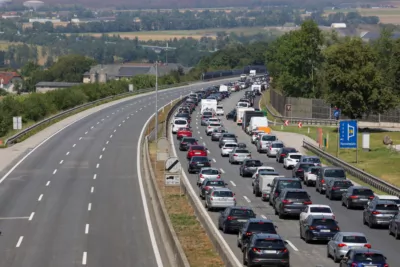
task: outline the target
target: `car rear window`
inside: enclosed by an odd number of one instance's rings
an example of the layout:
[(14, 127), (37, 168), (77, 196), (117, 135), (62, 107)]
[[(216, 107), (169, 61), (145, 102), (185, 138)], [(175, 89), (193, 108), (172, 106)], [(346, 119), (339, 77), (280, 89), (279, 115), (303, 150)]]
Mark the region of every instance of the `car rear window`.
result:
[(261, 171), (260, 169), (258, 173), (261, 175), (265, 175), (275, 172), (275, 170), (271, 169), (262, 169)]
[(254, 212), (252, 210), (246, 209), (232, 209), (230, 215), (235, 216), (246, 216), (250, 217), (254, 216)]
[(283, 148), (283, 143), (274, 143), (276, 144), (272, 144), (272, 148)]
[(354, 189), (353, 191), (353, 195), (357, 195), (370, 196), (374, 195), (373, 191), (369, 189)]
[(261, 161), (257, 160), (248, 160), (250, 161), (246, 161), (246, 166), (262, 166), (262, 165)]
[(361, 236), (343, 236), (342, 241), (345, 243), (368, 243), (367, 239), (365, 238), (367, 237)]
[(324, 176), (327, 177), (335, 177), (344, 178), (346, 177), (345, 174), (344, 170), (336, 169), (326, 169), (324, 172)]
[(314, 225), (322, 225), (331, 226), (335, 226), (337, 225), (335, 221), (336, 220), (330, 219), (313, 219), (312, 224), (312, 225), (316, 226)]
[(311, 173), (314, 174), (318, 174), (319, 168), (311, 168)]
[(262, 137), (262, 141), (276, 141), (276, 136), (272, 135), (263, 135)]
[(221, 109), (220, 110), (224, 108), (220, 106), (217, 106), (217, 109)]
[(237, 147), (237, 144), (225, 144), (225, 147), (231, 147), (232, 148)]
[(208, 162), (209, 161), (207, 157), (193, 157), (193, 161), (196, 162)]
[(247, 150), (245, 149), (238, 149), (233, 152), (237, 153), (251, 153)]
[(252, 232), (253, 231), (269, 233), (273, 233), (275, 234), (277, 233), (275, 227), (272, 223), (260, 222), (253, 222), (249, 224), (248, 231)]
[(348, 187), (352, 186), (352, 183), (348, 181), (335, 181), (334, 184), (335, 187), (346, 188), (350, 188)]
[(203, 115), (203, 117), (212, 117), (213, 114), (210, 112), (204, 112)]
[(383, 210), (398, 211), (399, 209), (397, 205), (395, 204), (378, 204), (376, 207), (377, 210)]
[(213, 196), (216, 197), (233, 197), (233, 192), (229, 191), (215, 191), (214, 193), (213, 191)]
[(264, 248), (281, 249), (285, 247), (285, 246), (283, 241), (279, 239), (270, 239), (266, 238), (268, 239), (257, 239), (255, 242), (255, 246), (258, 247)]
[(237, 137), (233, 134), (224, 134), (223, 137), (226, 138), (235, 138)]
[(205, 169), (207, 170), (202, 170), (201, 172), (202, 174), (211, 175), (218, 175), (219, 173), (219, 171), (214, 169)]
[(307, 192), (287, 192), (285, 198), (292, 199), (309, 199)]
[(203, 146), (191, 146), (191, 149), (194, 150), (205, 150)]
[(365, 252), (367, 253), (359, 253), (355, 254), (354, 259), (355, 262), (360, 262), (377, 263), (386, 262), (385, 257), (381, 254), (375, 253), (371, 253)]
[(292, 180), (293, 181), (279, 181), (278, 187), (279, 189), (288, 188), (292, 188), (301, 189), (302, 187), (300, 181), (296, 181)]
[(292, 153), (297, 152), (297, 150), (293, 148), (284, 148), (282, 151), (282, 153)]
[(218, 127), (222, 125), (219, 123), (210, 123), (209, 126), (216, 127)]
[(214, 180), (210, 180), (205, 184), (209, 186), (214, 186), (225, 187), (225, 185), (224, 181), (218, 180), (212, 181)]
[(174, 124), (179, 125), (184, 125), (188, 123), (184, 120), (176, 120), (175, 119)]
[(181, 141), (188, 143), (195, 143), (196, 141), (196, 139), (192, 138), (185, 138)]
[(305, 158), (304, 161), (305, 162), (320, 163), (321, 163), (320, 159), (319, 158), (311, 157), (309, 158)]
[(331, 209), (327, 207), (311, 207), (310, 209), (311, 213), (332, 213)]
[(309, 164), (300, 164), (299, 168), (300, 168), (307, 172), (307, 170), (308, 172), (310, 168), (316, 166), (312, 164), (313, 165)]
[(301, 157), (301, 155), (290, 155), (290, 158), (293, 159), (300, 159)]

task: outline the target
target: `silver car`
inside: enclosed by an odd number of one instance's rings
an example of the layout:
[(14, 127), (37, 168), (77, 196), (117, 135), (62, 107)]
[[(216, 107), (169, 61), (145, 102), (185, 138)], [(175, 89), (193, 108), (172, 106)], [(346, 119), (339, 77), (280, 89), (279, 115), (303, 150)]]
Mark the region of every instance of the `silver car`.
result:
[(216, 129), (217, 129), (221, 127), (223, 125), (219, 122), (209, 122), (209, 123), (205, 130), (207, 136), (208, 134), (208, 136), (211, 135), (215, 128)]
[(236, 147), (229, 155), (229, 163), (234, 164), (240, 163), (244, 161), (246, 159), (251, 159), (251, 154), (249, 150), (248, 149)]
[(259, 139), (257, 142), (257, 150), (259, 153), (264, 152), (266, 152), (269, 146), (269, 144), (275, 141), (277, 141), (277, 137), (275, 135), (267, 134), (263, 134)]
[(205, 167), (206, 168), (201, 168), (201, 170), (199, 172), (197, 181), (197, 185), (201, 185), (205, 179), (220, 179), (221, 177), (220, 172), (217, 168)]
[(267, 156), (270, 157), (276, 157), (277, 154), (280, 149), (284, 147), (284, 145), (282, 141), (273, 141), (269, 146), (267, 152)]
[(206, 196), (205, 203), (205, 207), (206, 207), (208, 211), (210, 211), (214, 209), (224, 209), (228, 207), (235, 206), (236, 206), (236, 201), (234, 193), (228, 188), (215, 187), (211, 189), (211, 191)]
[(221, 148), (221, 156), (224, 157), (228, 156), (238, 145), (236, 142), (226, 142)]
[(359, 249), (372, 248), (366, 237), (363, 233), (355, 232), (339, 232), (328, 242), (327, 247), (327, 255), (333, 258), (334, 262), (339, 262), (343, 256), (345, 256), (350, 249)]
[(237, 139), (235, 134), (229, 133), (226, 133), (222, 134), (222, 135), (219, 140), (219, 146), (220, 148), (223, 147), (224, 144), (229, 142), (233, 142), (237, 143)]

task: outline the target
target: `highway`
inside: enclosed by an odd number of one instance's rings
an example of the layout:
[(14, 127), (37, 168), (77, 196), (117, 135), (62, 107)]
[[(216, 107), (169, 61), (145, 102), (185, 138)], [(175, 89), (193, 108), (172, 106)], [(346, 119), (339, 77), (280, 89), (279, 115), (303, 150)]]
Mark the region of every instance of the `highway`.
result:
[[(288, 241), (288, 247), (291, 253), (291, 266), (298, 267), (310, 267), (314, 266), (327, 267), (339, 266), (331, 260), (327, 258), (326, 248), (326, 244), (308, 244), (299, 238), (299, 224), (298, 219), (279, 219), (278, 216), (274, 215), (274, 211), (268, 202), (262, 202), (260, 198), (256, 198), (252, 193), (251, 178), (242, 178), (239, 174), (239, 165), (232, 165), (228, 162), (228, 158), (221, 157), (218, 142), (212, 142), (210, 136), (206, 136), (205, 131), (205, 127), (200, 125), (199, 107), (192, 115), (193, 136), (199, 140), (199, 144), (205, 145), (209, 151), (209, 158), (212, 159), (211, 165), (221, 170), (223, 179), (229, 184), (229, 188), (236, 194), (237, 205), (249, 206), (253, 208), (258, 217), (271, 219), (278, 227), (277, 232)], [(388, 230), (384, 229), (370, 229), (362, 224), (362, 210), (348, 210), (341, 206), (341, 201), (331, 201), (316, 192), (314, 187), (306, 188), (309, 193), (314, 204), (326, 204), (331, 206), (339, 223), (341, 231), (355, 231), (365, 233), (371, 244), (372, 248), (380, 250), (387, 256), (391, 266), (399, 266), (396, 259), (399, 251), (399, 241), (388, 235)], [(265, 166), (271, 166), (275, 168), (277, 172), (290, 178), (292, 174), (291, 170), (285, 170), (282, 164), (278, 164), (274, 158), (269, 158), (264, 154), (259, 154), (256, 150), (254, 145), (250, 141), (250, 137), (246, 134), (233, 122), (228, 120), (221, 116), (224, 126), (228, 131), (237, 135), (239, 142), (244, 142), (251, 152), (253, 158), (261, 160)], [(173, 137), (175, 150), (181, 162), (184, 171), (195, 191), (198, 192), (198, 187), (196, 186), (197, 174), (188, 174), (187, 169), (187, 165), (186, 152), (179, 151), (178, 146), (178, 141)], [(221, 233), (240, 262), (242, 262), (242, 254), (240, 250), (236, 245), (237, 234), (223, 234), (221, 230)], [(244, 94), (243, 90), (242, 92), (232, 93), (231, 97), (222, 101), (225, 110), (225, 114), (232, 110), (238, 101)], [(216, 226), (219, 212), (208, 212)], [(258, 98), (255, 102), (255, 107), (258, 107)]]
[[(15, 267), (29, 267), (114, 266), (122, 267), (127, 266), (163, 266), (158, 248), (152, 230), (154, 225), (149, 218), (143, 187), (137, 168), (137, 150), (138, 140), (144, 124), (155, 111), (155, 94), (150, 94), (111, 106), (84, 118), (66, 128), (35, 149), (32, 154), (15, 167), (13, 171), (0, 179), (0, 229), (2, 233), (0, 240), (0, 266)], [(159, 107), (194, 90), (200, 89), (205, 85), (197, 84), (174, 90), (159, 91)]]

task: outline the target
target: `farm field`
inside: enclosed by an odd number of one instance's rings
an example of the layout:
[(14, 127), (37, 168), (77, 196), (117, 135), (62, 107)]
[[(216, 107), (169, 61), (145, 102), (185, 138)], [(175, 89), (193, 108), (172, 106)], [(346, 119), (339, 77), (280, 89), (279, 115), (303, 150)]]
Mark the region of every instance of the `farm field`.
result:
[[(47, 59), (47, 56), (43, 56), (42, 49), (44, 48), (41, 46), (36, 46), (38, 51), (38, 62), (36, 62), (40, 65), (44, 65)], [(0, 42), (0, 51), (7, 51), (9, 47), (9, 46), (14, 45), (20, 45), (23, 43), (15, 42)]]
[(329, 10), (325, 11), (325, 15), (328, 16), (329, 14), (333, 14), (339, 12), (345, 13), (358, 11), (361, 15), (366, 16), (375, 16), (379, 17), (381, 23), (390, 24), (400, 24), (400, 7), (397, 8), (364, 8), (336, 10)]

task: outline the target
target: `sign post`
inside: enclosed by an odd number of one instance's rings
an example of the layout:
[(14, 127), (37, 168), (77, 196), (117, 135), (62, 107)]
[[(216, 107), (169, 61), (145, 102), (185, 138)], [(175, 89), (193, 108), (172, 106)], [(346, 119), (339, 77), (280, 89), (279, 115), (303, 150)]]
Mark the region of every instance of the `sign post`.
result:
[(169, 157), (165, 162), (165, 170), (164, 174), (165, 178), (165, 186), (179, 186), (180, 190), (180, 195), (182, 195), (180, 183), (181, 163), (180, 163), (178, 158), (176, 157)]
[(13, 117), (13, 129), (16, 130), (21, 130), (22, 128), (22, 117), (18, 116), (19, 117)]
[(358, 131), (358, 125), (356, 120), (345, 120), (339, 122), (339, 149), (356, 149), (356, 163), (358, 163), (358, 137), (357, 139)]

